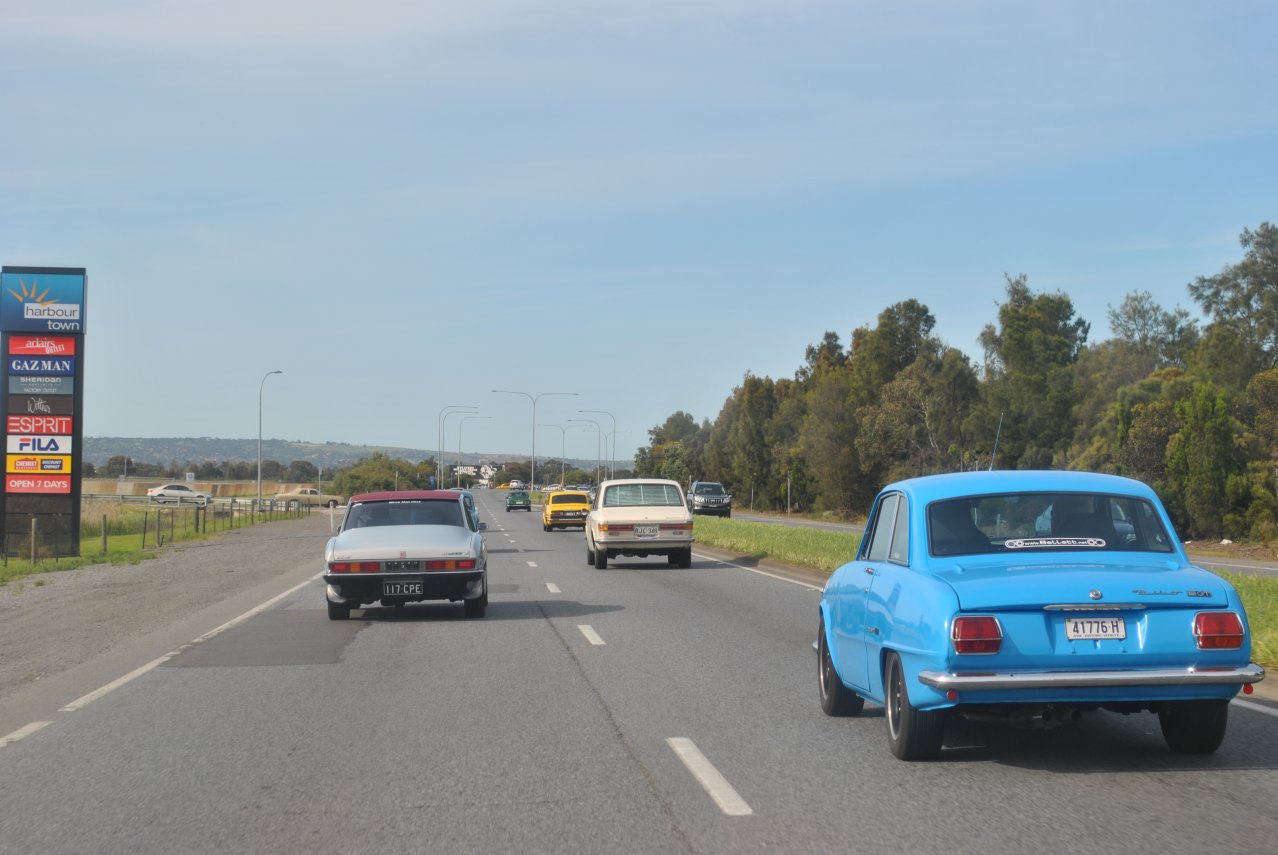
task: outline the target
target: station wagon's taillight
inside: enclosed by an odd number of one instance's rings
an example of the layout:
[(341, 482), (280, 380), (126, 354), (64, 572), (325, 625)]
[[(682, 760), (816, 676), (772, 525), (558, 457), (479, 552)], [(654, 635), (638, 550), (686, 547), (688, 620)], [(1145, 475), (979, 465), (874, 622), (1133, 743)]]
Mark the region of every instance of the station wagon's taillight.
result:
[(1233, 650), (1241, 648), (1244, 636), (1241, 618), (1237, 613), (1230, 612), (1200, 612), (1195, 615), (1193, 626), (1198, 648), (1202, 650)]
[(381, 568), (380, 562), (330, 562), (328, 566), (330, 573), (343, 573), (380, 572)]
[(960, 616), (955, 618), (952, 627), (952, 639), (956, 654), (994, 654), (1000, 651), (1002, 637), (1001, 628), (996, 618), (992, 616)]

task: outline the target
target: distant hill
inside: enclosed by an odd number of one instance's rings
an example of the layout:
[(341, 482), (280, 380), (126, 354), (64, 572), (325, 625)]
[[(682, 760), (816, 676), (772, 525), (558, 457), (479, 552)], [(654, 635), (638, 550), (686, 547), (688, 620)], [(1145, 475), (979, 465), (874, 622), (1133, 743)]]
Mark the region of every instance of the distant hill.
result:
[[(84, 437), (83, 460), (98, 466), (105, 465), (111, 457), (126, 456), (136, 462), (160, 465), (228, 461), (257, 461), (257, 439), (171, 438)], [(371, 446), (329, 442), (289, 441), (263, 438), (262, 443), (262, 459), (275, 461), (286, 466), (295, 461), (304, 460), (328, 470), (349, 466), (378, 453), (416, 463), (434, 456), (434, 451), (402, 447)], [(463, 464), (486, 462), (503, 463), (515, 460), (527, 460), (527, 454), (463, 452)], [(568, 464), (587, 468), (595, 462), (569, 459)], [(452, 464), (456, 454), (445, 451), (445, 463)], [(539, 454), (538, 459), (543, 460), (546, 456)]]

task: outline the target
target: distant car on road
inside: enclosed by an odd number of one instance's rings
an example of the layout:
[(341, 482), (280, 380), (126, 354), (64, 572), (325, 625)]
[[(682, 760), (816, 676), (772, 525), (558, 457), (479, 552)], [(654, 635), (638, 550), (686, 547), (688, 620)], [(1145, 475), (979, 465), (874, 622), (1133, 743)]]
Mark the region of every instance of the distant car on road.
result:
[(1190, 562), (1156, 493), (1143, 483), (1116, 476), (1075, 472), (991, 471), (929, 476), (889, 484), (877, 495), (856, 558), (836, 569), (823, 589), (817, 630), (818, 686), (821, 706), (826, 715), (859, 715), (866, 699), (883, 706), (890, 750), (901, 760), (927, 759), (941, 752), (947, 718), (997, 719), (1041, 728), (1098, 711), (1156, 713), (1166, 745), (1176, 753), (1203, 754), (1216, 751), (1225, 736), (1230, 698), (1264, 677), (1264, 670), (1250, 661), (1251, 639), (1243, 604), (1231, 584)]
[(526, 490), (512, 488), (506, 497), (505, 503), (507, 512), (514, 510), (520, 510), (531, 511), (531, 503), (529, 494)]
[(213, 501), (211, 494), (196, 490), (184, 483), (171, 483), (148, 489), (146, 494), (149, 500), (158, 504), (175, 503), (193, 503), (202, 507)]
[(282, 501), (291, 501), (310, 506), (324, 506), (333, 508), (343, 504), (343, 497), (335, 495), (322, 493), (318, 489), (306, 488), (300, 488), (275, 494), (274, 499)]
[(579, 491), (556, 491), (549, 494), (543, 503), (543, 531), (551, 531), (558, 527), (579, 526), (584, 528), (586, 519), (590, 509), (590, 501), (587, 493)]
[(478, 521), (472, 495), (462, 490), (380, 492), (352, 496), (338, 533), (328, 541), (324, 554), (327, 612), (331, 620), (349, 619), (351, 610), (377, 601), (384, 606), (401, 606), (409, 602), (428, 600), (462, 601), (466, 617), (484, 617), (488, 599), (486, 566), (487, 552), (482, 534), (487, 525)]
[(585, 530), (587, 561), (598, 569), (605, 569), (609, 558), (619, 556), (665, 556), (670, 564), (683, 568), (690, 568), (693, 538), (693, 520), (678, 482), (664, 479), (621, 479), (603, 482), (586, 521)]
[(688, 503), (693, 514), (719, 515), (725, 517), (731, 517), (732, 503), (732, 497), (720, 482), (696, 481), (691, 484), (687, 495)]

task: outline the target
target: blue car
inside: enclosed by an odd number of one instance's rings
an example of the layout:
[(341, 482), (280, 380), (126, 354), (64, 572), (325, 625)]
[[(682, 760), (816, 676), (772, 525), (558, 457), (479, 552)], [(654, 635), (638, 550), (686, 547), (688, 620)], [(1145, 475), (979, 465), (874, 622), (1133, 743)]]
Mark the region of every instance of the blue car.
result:
[(901, 760), (931, 759), (941, 752), (947, 718), (968, 715), (1041, 725), (1076, 719), (1094, 710), (1156, 713), (1168, 748), (1179, 753), (1211, 753), (1220, 746), (1226, 731), (1229, 698), (1263, 678), (1265, 670), (1250, 661), (1250, 632), (1242, 604), (1232, 585), (1189, 561), (1155, 492), (1141, 482), (1110, 475), (1059, 471), (990, 471), (929, 476), (889, 484), (876, 497), (857, 556), (832, 574), (821, 597), (817, 643), (820, 703), (828, 716), (858, 715), (866, 699), (884, 706), (890, 749)]

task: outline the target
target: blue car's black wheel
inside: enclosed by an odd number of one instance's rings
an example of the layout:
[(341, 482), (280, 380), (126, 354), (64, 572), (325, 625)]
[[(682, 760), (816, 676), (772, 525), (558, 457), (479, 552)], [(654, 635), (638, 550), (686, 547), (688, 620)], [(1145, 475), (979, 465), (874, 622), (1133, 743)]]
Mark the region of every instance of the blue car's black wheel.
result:
[(1173, 752), (1184, 754), (1206, 754), (1214, 752), (1221, 744), (1226, 733), (1228, 714), (1228, 701), (1212, 699), (1185, 701), (1166, 704), (1159, 711), (1159, 722), (1165, 741)]
[(885, 716), (888, 727), (890, 748), (896, 757), (903, 760), (917, 760), (932, 759), (940, 753), (943, 737), (946, 714), (944, 710), (923, 711), (915, 708), (910, 701), (903, 667), (899, 657), (895, 652), (888, 652), (884, 670), (885, 704)]
[(822, 710), (826, 715), (839, 717), (859, 715), (863, 711), (864, 699), (846, 687), (839, 676), (832, 662), (826, 640), (823, 618), (819, 621), (818, 634), (818, 665), (819, 693)]

